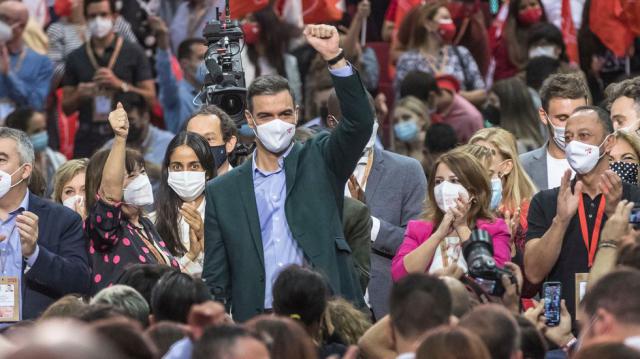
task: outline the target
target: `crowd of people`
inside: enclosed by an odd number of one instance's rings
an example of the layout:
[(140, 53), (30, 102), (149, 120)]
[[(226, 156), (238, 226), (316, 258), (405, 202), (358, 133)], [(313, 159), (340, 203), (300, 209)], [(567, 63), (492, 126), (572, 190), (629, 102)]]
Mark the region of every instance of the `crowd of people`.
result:
[[(219, 78), (212, 76), (205, 26), (213, 18), (225, 22), (224, 1), (212, 0), (0, 0), (0, 358), (148, 358), (295, 359), (640, 358), (640, 76), (640, 55), (634, 51), (637, 11), (631, 1), (571, 0), (321, 0), (323, 6), (345, 5), (339, 20), (317, 9), (312, 22), (293, 10), (307, 5), (297, 0), (231, 1), (230, 16), (242, 30), (241, 47), (233, 56), (242, 61), (246, 93), (241, 114), (213, 104), (207, 92)], [(620, 39), (605, 36), (602, 20), (620, 9), (627, 12), (619, 21)]]

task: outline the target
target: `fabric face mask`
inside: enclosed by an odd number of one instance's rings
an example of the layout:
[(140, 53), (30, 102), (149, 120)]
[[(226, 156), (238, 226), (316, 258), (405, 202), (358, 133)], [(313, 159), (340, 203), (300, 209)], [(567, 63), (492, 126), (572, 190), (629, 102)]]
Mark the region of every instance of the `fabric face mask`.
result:
[(124, 190), (124, 194), (123, 199), (126, 204), (128, 204), (142, 207), (153, 204), (154, 200), (153, 194), (153, 190), (149, 179), (146, 174), (139, 174), (135, 179), (130, 182)]
[(439, 26), (438, 31), (442, 39), (445, 43), (452, 43), (455, 37), (456, 33), (456, 26), (454, 22), (450, 19), (446, 20), (442, 20), (439, 22)]
[(638, 183), (639, 165), (635, 163), (631, 163), (627, 162), (618, 161), (610, 163), (610, 169), (615, 173), (621, 178), (622, 182), (637, 185)]
[(208, 72), (204, 61), (201, 61), (196, 68), (194, 75), (195, 80), (200, 84), (204, 84), (206, 75)]
[(226, 146), (224, 143), (223, 145), (215, 146), (210, 146), (210, 150), (214, 158), (214, 166), (215, 168), (219, 168), (222, 164), (226, 162), (228, 157), (226, 150)]
[(282, 152), (289, 147), (295, 134), (295, 125), (276, 118), (262, 125), (257, 125), (254, 119), (254, 125), (256, 125), (254, 132), (256, 136), (267, 150), (273, 153), (277, 154)]
[(497, 177), (495, 177), (491, 179), (491, 187), (492, 193), (490, 207), (491, 210), (495, 210), (500, 204), (502, 200), (502, 191), (503, 191), (501, 178)]
[(559, 58), (558, 57), (556, 53), (556, 49), (555, 47), (551, 45), (552, 46), (540, 46), (534, 47), (529, 50), (529, 59), (531, 59), (537, 57), (549, 57), (555, 59)]
[(48, 133), (45, 131), (41, 131), (43, 132), (40, 132), (30, 136), (30, 140), (32, 143), (35, 152), (41, 152), (45, 150), (47, 148), (48, 144)]
[(80, 199), (79, 205), (82, 205), (84, 201), (84, 197), (80, 195), (76, 195), (69, 197), (63, 201), (63, 205), (68, 208), (75, 210), (76, 206), (76, 202)]
[(417, 124), (413, 121), (402, 121), (394, 125), (394, 132), (397, 139), (403, 142), (411, 142), (417, 138), (419, 130)]
[(206, 172), (190, 171), (176, 171), (174, 172), (168, 172), (168, 184), (181, 199), (186, 202), (190, 202), (194, 200), (202, 194), (205, 188), (206, 180)]
[(571, 141), (565, 148), (565, 154), (571, 168), (576, 172), (580, 174), (585, 174), (590, 172), (597, 164), (599, 160), (603, 155), (600, 154), (600, 146), (607, 140), (608, 135), (603, 142), (598, 146), (588, 144), (575, 140)]
[(99, 38), (103, 38), (109, 34), (113, 27), (113, 22), (110, 18), (99, 16), (88, 22), (88, 27), (90, 32), (93, 37)]
[(15, 187), (23, 181), (23, 179), (19, 179), (21, 180), (15, 184), (11, 184), (13, 175), (24, 166), (24, 164), (21, 166), (12, 173), (10, 174), (4, 171), (0, 170), (0, 198), (2, 198), (9, 192), (11, 188)]
[(565, 128), (563, 127), (557, 127), (552, 124), (550, 119), (547, 113), (545, 111), (545, 116), (547, 120), (549, 131), (553, 133), (553, 139), (556, 144), (560, 149), (565, 150), (566, 145), (565, 138)]
[(4, 43), (12, 39), (13, 34), (11, 26), (2, 21), (0, 21), (0, 43)]
[(542, 10), (539, 6), (534, 8), (530, 8), (526, 10), (519, 12), (518, 16), (518, 20), (523, 24), (527, 26), (539, 23), (542, 17)]
[(463, 200), (468, 201), (469, 197), (468, 191), (461, 185), (452, 183), (447, 181), (444, 181), (434, 187), (434, 193), (435, 199), (439, 209), (446, 213), (450, 209), (456, 207), (456, 200), (461, 196)]

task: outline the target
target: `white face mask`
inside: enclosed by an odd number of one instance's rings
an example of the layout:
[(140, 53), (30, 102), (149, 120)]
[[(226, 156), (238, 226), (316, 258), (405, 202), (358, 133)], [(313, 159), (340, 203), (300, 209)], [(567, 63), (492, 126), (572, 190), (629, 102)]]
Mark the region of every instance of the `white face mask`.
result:
[(276, 118), (262, 125), (257, 125), (254, 119), (254, 133), (265, 148), (269, 151), (277, 154), (282, 152), (289, 147), (295, 134), (296, 125)]
[(631, 125), (621, 128), (618, 129), (619, 131), (624, 132), (630, 134), (637, 134), (637, 132), (640, 127), (640, 121), (634, 121)]
[(25, 165), (23, 164), (17, 169), (12, 173), (10, 174), (4, 171), (0, 170), (0, 199), (4, 197), (11, 189), (21, 183), (23, 180), (22, 178), (16, 183), (12, 185), (11, 183), (12, 181), (12, 176)]
[(206, 172), (190, 171), (177, 171), (171, 172), (168, 172), (168, 184), (181, 199), (186, 202), (190, 202), (194, 200), (202, 194), (205, 188), (206, 180)]
[(563, 127), (557, 127), (553, 125), (549, 117), (545, 111), (546, 120), (547, 118), (548, 127), (553, 130), (553, 139), (555, 143), (561, 150), (565, 150), (566, 145), (565, 138), (565, 128)]
[(556, 59), (559, 57), (556, 53), (556, 47), (552, 45), (548, 45), (546, 46), (540, 46), (534, 47), (529, 50), (529, 59), (542, 56), (551, 58)]
[(468, 191), (461, 185), (452, 183), (447, 181), (444, 181), (434, 187), (434, 194), (436, 202), (438, 206), (443, 212), (447, 212), (450, 208), (456, 207), (456, 201), (460, 196), (466, 201), (468, 201), (469, 197)]
[(76, 209), (76, 203), (79, 199), (80, 200), (79, 205), (82, 205), (84, 201), (84, 196), (78, 195), (74, 195), (64, 200), (62, 204), (66, 207), (71, 209), (74, 210)]
[(372, 132), (371, 136), (365, 147), (364, 152), (367, 152), (372, 149), (375, 144), (377, 136), (377, 132), (379, 127), (379, 125), (377, 121), (374, 121)]
[(4, 43), (10, 40), (13, 36), (13, 32), (11, 26), (2, 21), (0, 21), (0, 43)]
[(113, 22), (111, 18), (99, 16), (88, 22), (88, 27), (90, 32), (93, 37), (99, 38), (103, 38), (109, 34), (113, 28)]
[(599, 160), (604, 154), (600, 155), (600, 147), (609, 137), (608, 135), (603, 142), (598, 146), (588, 144), (575, 140), (571, 141), (565, 148), (565, 154), (571, 168), (576, 172), (580, 174), (585, 174), (590, 172), (597, 164)]
[(123, 199), (125, 203), (130, 205), (141, 206), (139, 207), (150, 205), (154, 203), (153, 190), (149, 179), (146, 174), (139, 174), (135, 179), (130, 182), (124, 190), (124, 194)]

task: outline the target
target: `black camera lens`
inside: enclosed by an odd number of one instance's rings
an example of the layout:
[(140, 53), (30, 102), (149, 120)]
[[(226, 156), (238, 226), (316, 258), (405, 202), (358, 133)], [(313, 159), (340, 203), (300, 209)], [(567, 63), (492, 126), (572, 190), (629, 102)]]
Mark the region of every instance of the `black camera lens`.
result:
[(224, 94), (220, 99), (220, 106), (228, 115), (233, 116), (238, 114), (242, 112), (244, 106), (242, 98), (236, 94)]

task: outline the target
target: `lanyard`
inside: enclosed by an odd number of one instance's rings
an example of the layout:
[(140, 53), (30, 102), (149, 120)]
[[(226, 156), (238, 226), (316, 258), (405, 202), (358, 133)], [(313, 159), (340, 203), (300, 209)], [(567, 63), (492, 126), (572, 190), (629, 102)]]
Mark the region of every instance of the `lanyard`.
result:
[(589, 240), (588, 227), (585, 213), (583, 197), (580, 195), (578, 211), (581, 230), (583, 240), (588, 253), (588, 267), (591, 269), (597, 248), (604, 212), (606, 200), (604, 194), (601, 197), (596, 216), (596, 218), (590, 243)]
[(11, 247), (11, 241), (10, 241), (17, 227), (17, 223), (16, 225), (15, 223), (8, 237), (5, 238), (5, 248), (3, 248), (0, 252), (0, 276), (4, 275), (4, 274), (6, 267), (7, 260), (11, 252), (13, 251)]
[[(124, 41), (121, 37), (117, 37), (115, 48), (108, 63), (107, 68), (111, 70), (113, 67), (118, 57), (122, 47)], [(100, 67), (96, 60), (95, 55), (91, 46), (91, 40), (87, 40), (85, 45), (87, 54), (91, 63), (95, 70), (99, 69)]]

